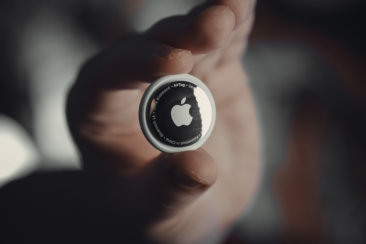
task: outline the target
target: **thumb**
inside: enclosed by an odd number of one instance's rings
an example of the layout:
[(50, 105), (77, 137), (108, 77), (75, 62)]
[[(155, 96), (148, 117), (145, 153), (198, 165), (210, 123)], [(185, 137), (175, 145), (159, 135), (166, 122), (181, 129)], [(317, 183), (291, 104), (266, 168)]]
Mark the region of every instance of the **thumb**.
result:
[(175, 214), (192, 203), (214, 184), (217, 176), (217, 169), (214, 161), (207, 152), (202, 149), (199, 149), (195, 151), (189, 151), (172, 154), (162, 154), (150, 164), (149, 174), (147, 183), (148, 193), (150, 191), (153, 204), (156, 209), (156, 213), (161, 216), (170, 216)]

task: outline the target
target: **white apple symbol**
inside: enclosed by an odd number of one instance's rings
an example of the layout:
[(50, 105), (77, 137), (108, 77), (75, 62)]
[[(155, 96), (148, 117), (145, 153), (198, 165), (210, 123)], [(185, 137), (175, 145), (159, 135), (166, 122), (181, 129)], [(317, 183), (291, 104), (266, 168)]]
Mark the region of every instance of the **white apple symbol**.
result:
[(183, 125), (187, 126), (191, 123), (193, 118), (189, 113), (189, 111), (191, 107), (192, 106), (188, 104), (184, 104), (186, 101), (186, 97), (185, 97), (181, 100), (181, 104), (183, 105), (175, 105), (171, 110), (171, 117), (174, 123), (177, 127), (179, 127)]

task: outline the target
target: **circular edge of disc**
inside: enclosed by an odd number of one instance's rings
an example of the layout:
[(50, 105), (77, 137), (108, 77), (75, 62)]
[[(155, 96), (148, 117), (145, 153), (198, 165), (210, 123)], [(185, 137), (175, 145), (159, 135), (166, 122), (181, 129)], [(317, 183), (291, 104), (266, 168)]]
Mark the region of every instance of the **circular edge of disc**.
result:
[[(139, 108), (139, 120), (140, 126), (144, 135), (149, 142), (156, 148), (161, 151), (168, 153), (172, 153), (186, 151), (195, 150), (202, 146), (206, 142), (210, 135), (214, 127), (216, 118), (216, 108), (213, 96), (208, 88), (201, 80), (194, 76), (187, 74), (178, 74), (176, 75), (170, 75), (164, 76), (160, 78), (155, 81), (147, 88), (142, 97)], [(154, 135), (151, 132), (148, 125), (147, 119), (145, 115), (153, 94), (157, 88), (174, 81), (187, 81), (192, 83), (198, 86), (204, 90), (209, 100), (212, 107), (212, 118), (209, 129), (206, 134), (202, 137), (195, 143), (191, 145), (182, 147), (176, 147), (165, 144), (156, 139)]]

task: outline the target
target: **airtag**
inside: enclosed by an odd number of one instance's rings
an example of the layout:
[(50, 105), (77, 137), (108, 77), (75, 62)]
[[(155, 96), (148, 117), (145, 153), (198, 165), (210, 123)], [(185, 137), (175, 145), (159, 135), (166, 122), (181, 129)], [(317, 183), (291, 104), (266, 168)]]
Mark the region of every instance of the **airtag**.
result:
[(188, 74), (173, 75), (165, 76), (155, 81), (148, 87), (143, 96), (140, 104), (139, 113), (139, 119), (142, 131), (149, 142), (155, 147), (161, 151), (169, 153), (178, 152), (197, 149), (206, 141), (211, 133), (214, 126), (216, 115), (216, 110), (214, 100), (212, 94), (204, 83), (196, 77)]

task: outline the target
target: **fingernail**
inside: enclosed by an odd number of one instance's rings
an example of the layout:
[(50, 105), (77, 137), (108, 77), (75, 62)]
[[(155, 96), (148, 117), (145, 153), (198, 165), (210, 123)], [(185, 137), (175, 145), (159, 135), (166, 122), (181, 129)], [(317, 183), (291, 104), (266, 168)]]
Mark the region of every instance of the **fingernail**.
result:
[(191, 177), (190, 177), (186, 174), (182, 173), (182, 171), (177, 168), (174, 168), (173, 171), (173, 175), (179, 185), (187, 186), (188, 187), (200, 187), (205, 186), (199, 182)]
[(174, 48), (167, 47), (163, 46), (164, 47), (160, 47), (158, 50), (158, 54), (160, 57), (164, 57), (166, 56), (174, 50)]

